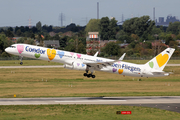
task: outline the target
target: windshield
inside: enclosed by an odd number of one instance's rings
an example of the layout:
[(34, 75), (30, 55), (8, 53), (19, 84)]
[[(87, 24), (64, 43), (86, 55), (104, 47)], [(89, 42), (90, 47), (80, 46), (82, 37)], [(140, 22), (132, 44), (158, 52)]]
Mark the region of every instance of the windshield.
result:
[(10, 48), (16, 48), (16, 46), (10, 46)]

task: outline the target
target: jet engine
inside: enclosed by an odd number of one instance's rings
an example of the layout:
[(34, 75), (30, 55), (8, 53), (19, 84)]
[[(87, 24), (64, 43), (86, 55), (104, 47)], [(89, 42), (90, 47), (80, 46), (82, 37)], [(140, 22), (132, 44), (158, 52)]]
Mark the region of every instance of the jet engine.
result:
[(64, 67), (64, 68), (69, 69), (77, 70), (81, 70), (85, 71), (87, 69), (87, 65), (82, 63), (74, 62), (73, 61), (72, 65), (65, 64)]

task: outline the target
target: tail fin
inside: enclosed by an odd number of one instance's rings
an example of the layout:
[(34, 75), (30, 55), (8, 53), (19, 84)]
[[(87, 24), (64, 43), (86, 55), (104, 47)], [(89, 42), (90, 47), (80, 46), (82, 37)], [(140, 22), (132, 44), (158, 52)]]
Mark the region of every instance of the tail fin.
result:
[(155, 69), (159, 71), (162, 71), (168, 62), (170, 58), (175, 50), (174, 48), (168, 48), (166, 49), (158, 55), (146, 63), (145, 66), (147, 69)]

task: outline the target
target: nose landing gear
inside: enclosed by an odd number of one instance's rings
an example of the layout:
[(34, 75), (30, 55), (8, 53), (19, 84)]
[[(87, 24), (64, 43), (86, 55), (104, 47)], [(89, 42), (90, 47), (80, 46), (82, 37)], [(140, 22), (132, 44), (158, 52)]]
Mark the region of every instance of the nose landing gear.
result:
[(23, 65), (22, 58), (23, 60), (23, 56), (20, 56), (20, 62), (21, 60), (20, 65)]

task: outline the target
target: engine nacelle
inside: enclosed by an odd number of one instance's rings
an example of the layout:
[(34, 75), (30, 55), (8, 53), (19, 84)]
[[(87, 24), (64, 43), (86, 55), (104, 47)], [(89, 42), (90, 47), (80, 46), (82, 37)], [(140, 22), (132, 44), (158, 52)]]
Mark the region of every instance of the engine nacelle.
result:
[(82, 63), (75, 62), (74, 61), (72, 65), (65, 64), (64, 67), (64, 68), (68, 69), (81, 70), (85, 71), (87, 69), (87, 65)]
[(66, 63), (63, 67), (67, 69), (73, 69), (73, 66), (67, 64)]

